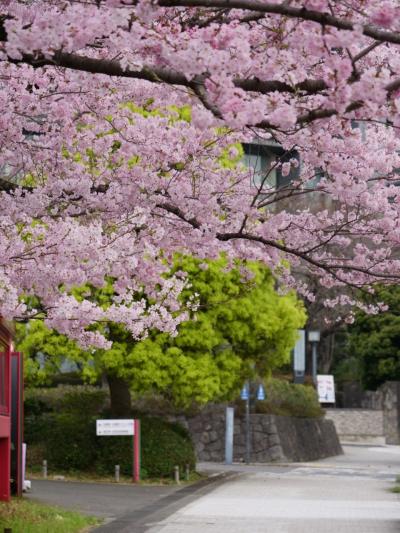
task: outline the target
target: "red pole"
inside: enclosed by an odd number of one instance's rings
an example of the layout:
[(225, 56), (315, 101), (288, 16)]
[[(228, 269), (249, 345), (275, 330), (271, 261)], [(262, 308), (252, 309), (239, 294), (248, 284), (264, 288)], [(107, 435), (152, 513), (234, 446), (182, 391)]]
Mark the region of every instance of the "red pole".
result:
[(136, 483), (140, 481), (140, 420), (135, 419), (134, 422), (133, 448), (133, 482)]

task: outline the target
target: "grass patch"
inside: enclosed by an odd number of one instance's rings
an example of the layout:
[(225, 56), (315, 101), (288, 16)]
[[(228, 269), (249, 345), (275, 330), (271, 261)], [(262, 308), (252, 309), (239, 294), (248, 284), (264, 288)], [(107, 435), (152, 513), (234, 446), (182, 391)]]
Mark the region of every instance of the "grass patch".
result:
[(81, 533), (90, 531), (91, 527), (99, 524), (100, 520), (96, 518), (83, 515), (73, 511), (69, 511), (56, 507), (37, 503), (29, 500), (16, 498), (9, 503), (0, 502), (0, 532), (5, 528), (10, 528), (13, 533)]
[(396, 479), (396, 485), (392, 488), (390, 490), (391, 492), (396, 493), (400, 493), (400, 476), (397, 476)]

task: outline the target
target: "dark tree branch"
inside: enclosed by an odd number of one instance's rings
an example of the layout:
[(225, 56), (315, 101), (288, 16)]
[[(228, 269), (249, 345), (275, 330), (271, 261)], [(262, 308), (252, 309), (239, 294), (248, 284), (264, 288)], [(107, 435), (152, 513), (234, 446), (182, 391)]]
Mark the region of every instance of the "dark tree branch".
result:
[[(316, 268), (324, 271), (339, 281), (347, 285), (352, 284), (339, 276), (338, 272), (345, 271), (356, 271), (370, 276), (374, 278), (378, 278), (384, 280), (398, 280), (400, 275), (381, 273), (383, 272), (374, 272), (366, 268), (358, 267), (354, 265), (336, 264), (326, 264), (315, 259), (306, 252), (297, 249), (291, 248), (280, 242), (274, 241), (242, 231), (237, 232), (221, 233), (216, 233), (216, 239), (224, 242), (237, 239), (250, 241), (275, 248), (289, 255), (297, 257)], [(196, 218), (187, 219), (184, 212), (179, 208), (169, 203), (160, 203), (156, 207), (177, 216), (182, 221), (188, 224), (195, 229), (201, 229), (201, 225)]]
[[(354, 30), (354, 23), (341, 19), (330, 14), (303, 8), (292, 7), (286, 2), (278, 4), (270, 4), (266, 3), (261, 0), (159, 0), (158, 5), (165, 7), (206, 7), (212, 9), (241, 9), (260, 13), (281, 15), (302, 20), (312, 21), (324, 26), (330, 26), (338, 29), (350, 31)], [(380, 29), (370, 24), (363, 25), (363, 34), (377, 41), (396, 44), (400, 44), (400, 33)]]

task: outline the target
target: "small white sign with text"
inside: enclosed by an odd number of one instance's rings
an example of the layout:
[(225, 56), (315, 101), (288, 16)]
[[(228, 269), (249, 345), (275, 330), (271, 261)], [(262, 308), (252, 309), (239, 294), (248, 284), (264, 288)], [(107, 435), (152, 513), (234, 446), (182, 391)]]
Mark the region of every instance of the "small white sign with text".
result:
[(319, 402), (322, 403), (335, 403), (335, 394), (334, 375), (317, 375), (317, 383)]
[(103, 420), (96, 420), (96, 436), (130, 436), (134, 435), (134, 419), (105, 419)]

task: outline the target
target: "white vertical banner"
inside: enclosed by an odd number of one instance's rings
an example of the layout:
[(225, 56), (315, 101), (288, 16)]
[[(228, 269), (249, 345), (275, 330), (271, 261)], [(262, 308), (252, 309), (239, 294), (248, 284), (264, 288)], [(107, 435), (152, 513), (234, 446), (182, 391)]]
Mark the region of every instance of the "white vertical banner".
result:
[(294, 366), (294, 370), (295, 374), (304, 374), (305, 370), (305, 330), (298, 330), (298, 339), (294, 348), (294, 356), (293, 360)]
[(22, 483), (23, 487), (24, 487), (26, 471), (26, 459), (27, 445), (26, 443), (22, 443)]

